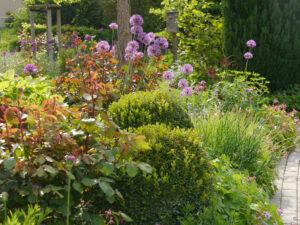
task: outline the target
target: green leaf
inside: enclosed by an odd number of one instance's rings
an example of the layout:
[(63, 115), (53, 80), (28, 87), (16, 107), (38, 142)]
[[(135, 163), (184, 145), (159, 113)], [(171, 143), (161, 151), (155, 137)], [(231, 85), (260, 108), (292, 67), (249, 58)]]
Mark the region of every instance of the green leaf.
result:
[(126, 222), (133, 222), (133, 219), (131, 218), (127, 215), (121, 212), (120, 214), (125, 221)]
[(4, 167), (6, 170), (10, 170), (15, 167), (16, 162), (15, 158), (11, 157), (13, 158), (8, 158), (4, 159)]
[(75, 180), (75, 176), (71, 173), (72, 172), (66, 171), (67, 176), (70, 177), (71, 180)]
[(32, 204), (36, 202), (36, 196), (34, 194), (30, 194), (28, 197), (28, 202)]
[(113, 164), (108, 162), (104, 162), (103, 164), (103, 168), (102, 169), (104, 173), (104, 175), (108, 176), (113, 173), (114, 169), (114, 165)]
[(87, 93), (84, 93), (82, 97), (86, 100), (89, 101), (93, 100), (92, 99), (91, 95)]
[(112, 150), (107, 150), (105, 153), (106, 157), (109, 162), (113, 162), (115, 160), (114, 153)]
[(149, 164), (145, 163), (139, 163), (138, 166), (141, 170), (147, 172), (148, 173), (152, 173), (152, 168)]
[(85, 186), (91, 187), (89, 186), (93, 186), (98, 183), (98, 180), (95, 179), (85, 178), (81, 181)]
[(108, 197), (112, 197), (114, 194), (115, 193), (110, 184), (104, 181), (100, 181), (99, 185), (102, 190)]
[(58, 171), (59, 170), (55, 168), (48, 165), (44, 165), (43, 167), (45, 171), (46, 171), (52, 175), (54, 176), (57, 175)]
[(75, 190), (81, 193), (83, 189), (81, 184), (79, 182), (75, 181), (72, 185)]
[(135, 166), (137, 165), (132, 164), (128, 164), (126, 167), (126, 171), (130, 177), (132, 177), (136, 176), (136, 175), (138, 171), (137, 167)]

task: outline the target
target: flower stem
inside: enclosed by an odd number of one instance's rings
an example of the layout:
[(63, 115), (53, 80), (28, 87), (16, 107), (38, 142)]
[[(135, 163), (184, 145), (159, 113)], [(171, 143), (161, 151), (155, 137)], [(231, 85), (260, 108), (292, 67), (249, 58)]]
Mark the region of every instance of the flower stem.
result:
[(69, 225), (69, 221), (70, 209), (70, 194), (71, 182), (71, 178), (70, 174), (71, 172), (71, 168), (69, 169), (68, 180), (68, 186), (67, 201), (67, 218), (66, 225)]
[(7, 218), (7, 203), (8, 202), (4, 201), (4, 224), (6, 222)]

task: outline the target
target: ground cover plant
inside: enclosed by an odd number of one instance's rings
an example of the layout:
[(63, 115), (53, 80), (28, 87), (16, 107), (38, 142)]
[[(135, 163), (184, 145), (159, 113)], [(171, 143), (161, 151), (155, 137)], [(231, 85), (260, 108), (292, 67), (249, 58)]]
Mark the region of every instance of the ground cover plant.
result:
[[(114, 32), (118, 29), (118, 24), (110, 23), (112, 41), (98, 40), (90, 34), (71, 34), (64, 36), (64, 50), (58, 54), (56, 62), (52, 63), (43, 60), (50, 49), (56, 49), (56, 41), (45, 42), (42, 34), (39, 38), (40, 42), (32, 44), (28, 35), (19, 40), (20, 52), (14, 55), (9, 52), (3, 53), (0, 81), (0, 150), (0, 190), (1, 196), (0, 221), (5, 224), (16, 224), (31, 220), (33, 224), (149, 224), (181, 224), (185, 225), (198, 224), (281, 224), (280, 209), (270, 203), (269, 198), (276, 188), (272, 183), (276, 175), (273, 171), (277, 161), (295, 146), (297, 120), (294, 112), (288, 113), (285, 106), (275, 102), (268, 106), (268, 81), (258, 74), (247, 72), (255, 51), (256, 42), (252, 39), (245, 43), (249, 50), (244, 55), (246, 67), (241, 71), (230, 70), (228, 61), (218, 53), (217, 58), (221, 59), (220, 66), (209, 70), (209, 79), (201, 80), (207, 69), (194, 68), (191, 58), (196, 58), (207, 68), (209, 62), (215, 60), (215, 54), (209, 55), (210, 48), (219, 49), (218, 40), (206, 48), (202, 41), (196, 47), (187, 36), (181, 38), (190, 52), (183, 63), (173, 70), (168, 67), (169, 43), (166, 39), (143, 31), (143, 17), (134, 14), (130, 19), (132, 38), (125, 50), (125, 65), (120, 65), (117, 58)], [(203, 20), (207, 21), (206, 26), (218, 28), (212, 4), (202, 3), (199, 10), (192, 0), (191, 5), (181, 2), (182, 6), (196, 11)], [(190, 15), (182, 13), (181, 23), (184, 35), (190, 31), (197, 33), (190, 25)], [(204, 55), (198, 55), (197, 47), (206, 50)], [(216, 37), (208, 31), (205, 36)], [(15, 71), (5, 71), (11, 66)]]

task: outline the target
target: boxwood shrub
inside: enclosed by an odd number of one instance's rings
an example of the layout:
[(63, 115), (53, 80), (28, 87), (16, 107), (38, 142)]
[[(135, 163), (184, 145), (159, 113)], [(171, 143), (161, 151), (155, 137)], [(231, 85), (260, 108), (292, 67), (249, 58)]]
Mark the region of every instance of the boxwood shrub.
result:
[(167, 94), (160, 91), (154, 91), (150, 92), (137, 92), (122, 96), (119, 101), (114, 103), (110, 106), (109, 113), (113, 120), (115, 122), (123, 129), (131, 127), (137, 128), (138, 127), (149, 124), (164, 123), (172, 127), (189, 128), (193, 126), (188, 114), (179, 104), (175, 99), (173, 99)]
[(182, 215), (184, 207), (188, 204), (193, 205), (195, 212), (199, 212), (206, 206), (214, 191), (212, 187), (214, 179), (214, 173), (211, 165), (207, 158), (206, 152), (202, 149), (196, 133), (193, 129), (184, 129), (178, 128), (172, 129), (164, 124), (156, 124), (143, 126), (137, 129), (129, 129), (136, 133), (145, 136), (151, 148), (152, 149), (136, 153), (133, 158), (135, 160), (149, 163), (153, 167), (153, 171), (152, 175), (146, 174), (141, 174), (129, 180), (124, 175), (124, 179), (119, 180), (118, 186), (125, 200), (125, 205), (122, 210), (134, 219), (134, 224), (152, 225), (158, 223), (158, 224), (171, 225), (179, 224), (178, 218)]

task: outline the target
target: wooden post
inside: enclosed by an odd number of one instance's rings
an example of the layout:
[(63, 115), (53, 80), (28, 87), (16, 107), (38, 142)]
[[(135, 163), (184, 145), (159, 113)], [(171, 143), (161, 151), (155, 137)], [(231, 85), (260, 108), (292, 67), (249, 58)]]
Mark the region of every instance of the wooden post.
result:
[(35, 36), (34, 21), (34, 12), (30, 10), (30, 17), (31, 31), (32, 43), (35, 42)]
[(59, 45), (59, 50), (60, 52), (62, 48), (62, 44), (61, 31), (61, 10), (59, 7), (57, 10), (57, 30)]
[[(51, 8), (47, 7), (47, 21), (46, 19), (47, 23), (47, 40), (48, 42), (52, 40), (52, 17)], [(52, 64), (54, 61), (54, 55), (53, 51), (52, 44), (49, 44), (49, 49), (50, 47), (49, 54), (49, 59)]]

